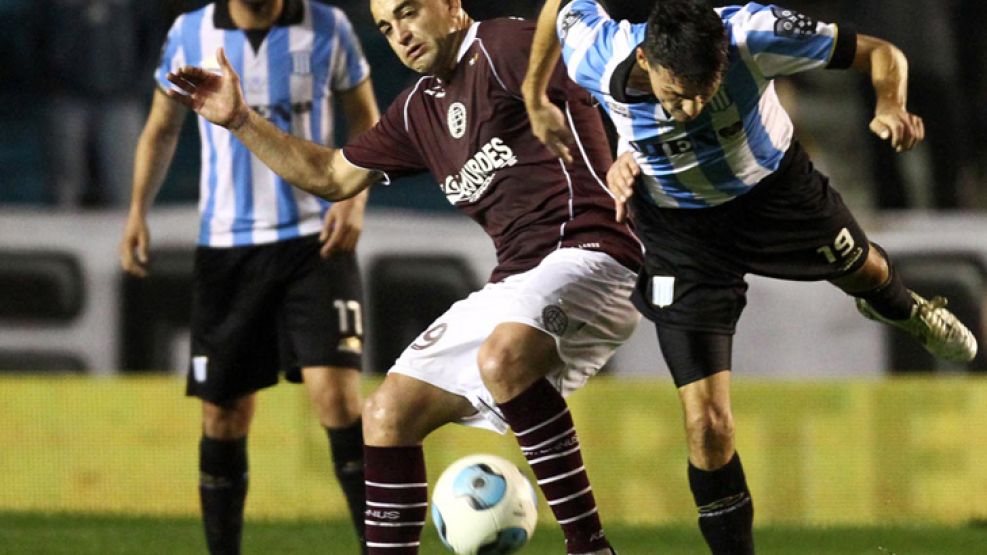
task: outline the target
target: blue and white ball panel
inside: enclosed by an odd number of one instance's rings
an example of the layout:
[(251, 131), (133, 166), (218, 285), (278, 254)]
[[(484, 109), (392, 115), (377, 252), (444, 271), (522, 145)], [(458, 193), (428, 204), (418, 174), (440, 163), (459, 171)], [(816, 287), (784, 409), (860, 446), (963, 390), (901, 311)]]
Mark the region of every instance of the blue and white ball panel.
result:
[(502, 529), (494, 541), (483, 546), (477, 552), (486, 555), (507, 555), (513, 553), (518, 550), (526, 544), (528, 540), (528, 532), (522, 528), (518, 527)]
[(460, 471), (455, 477), (453, 483), (453, 490), (456, 496), (467, 498), (474, 509), (479, 510), (489, 509), (502, 501), (507, 489), (507, 484), (504, 477), (485, 464), (475, 464)]
[(440, 476), (432, 493), (431, 515), (442, 542), (452, 551), (461, 555), (506, 555), (515, 552), (526, 544), (534, 532), (537, 518), (537, 500), (532, 484), (516, 465), (500, 457), (485, 454), (463, 457), (447, 467)]
[[(619, 153), (631, 151), (642, 169), (643, 181), (651, 200), (660, 206), (690, 208), (717, 206), (745, 193), (777, 168), (794, 135), (792, 123), (776, 96), (771, 78), (826, 66), (834, 53), (837, 26), (816, 21), (789, 9), (753, 3), (716, 9), (729, 34), (729, 65), (722, 85), (699, 117), (687, 123), (676, 122), (655, 102), (624, 103), (615, 100), (609, 86), (617, 65), (633, 56), (638, 45), (644, 41), (647, 25), (613, 21), (595, 0), (573, 0), (560, 11), (556, 26), (569, 76), (590, 91), (605, 108), (620, 136)], [(644, 92), (628, 91), (639, 96)]]
[(437, 505), (433, 503), (431, 507), (431, 511), (433, 522), (438, 532), (440, 539), (447, 548), (451, 550), (454, 550), (453, 546), (448, 542), (447, 535), (447, 525)]

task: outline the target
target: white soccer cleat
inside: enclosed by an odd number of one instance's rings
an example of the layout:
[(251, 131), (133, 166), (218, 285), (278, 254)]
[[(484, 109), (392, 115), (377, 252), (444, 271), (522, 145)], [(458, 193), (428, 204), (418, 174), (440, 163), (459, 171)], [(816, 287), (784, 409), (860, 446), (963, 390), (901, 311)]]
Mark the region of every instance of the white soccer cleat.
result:
[(927, 351), (938, 357), (951, 362), (970, 362), (976, 355), (978, 347), (976, 339), (972, 333), (953, 313), (946, 309), (947, 302), (945, 298), (938, 296), (929, 301), (914, 292), (909, 291), (916, 303), (909, 318), (902, 320), (892, 320), (879, 315), (866, 300), (857, 297), (856, 305), (859, 312), (866, 318), (893, 326), (903, 330), (917, 339)]

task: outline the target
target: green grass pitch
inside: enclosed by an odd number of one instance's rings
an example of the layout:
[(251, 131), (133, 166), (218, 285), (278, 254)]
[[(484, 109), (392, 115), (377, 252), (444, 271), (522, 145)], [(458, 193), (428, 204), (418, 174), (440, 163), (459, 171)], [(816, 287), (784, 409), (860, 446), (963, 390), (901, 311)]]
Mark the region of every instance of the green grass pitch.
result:
[[(172, 555), (205, 553), (200, 523), (197, 519), (13, 512), (2, 512), (0, 516), (0, 554), (82, 555), (111, 554)], [(826, 555), (945, 555), (982, 554), (987, 552), (987, 527), (853, 527), (811, 528), (788, 526), (771, 526), (755, 529), (759, 555), (786, 554)], [(322, 553), (336, 555), (352, 555), (358, 553), (348, 523), (340, 521), (327, 523), (314, 521), (247, 521), (244, 534), (244, 555)], [(608, 526), (608, 534), (622, 555), (689, 554), (701, 555), (707, 553), (696, 529), (688, 524), (677, 526), (645, 527)], [(541, 522), (532, 541), (519, 555), (564, 555), (561, 533), (554, 527)], [(446, 553), (432, 527), (428, 526), (423, 533), (421, 554), (438, 555)]]

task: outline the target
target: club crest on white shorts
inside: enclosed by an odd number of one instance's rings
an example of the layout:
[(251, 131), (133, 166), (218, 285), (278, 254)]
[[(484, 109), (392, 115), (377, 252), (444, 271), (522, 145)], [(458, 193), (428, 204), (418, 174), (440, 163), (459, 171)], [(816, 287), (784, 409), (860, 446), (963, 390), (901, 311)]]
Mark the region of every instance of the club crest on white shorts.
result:
[(543, 308), (541, 315), (541, 322), (545, 330), (555, 335), (563, 336), (568, 326), (568, 317), (563, 309), (556, 305), (548, 305)]

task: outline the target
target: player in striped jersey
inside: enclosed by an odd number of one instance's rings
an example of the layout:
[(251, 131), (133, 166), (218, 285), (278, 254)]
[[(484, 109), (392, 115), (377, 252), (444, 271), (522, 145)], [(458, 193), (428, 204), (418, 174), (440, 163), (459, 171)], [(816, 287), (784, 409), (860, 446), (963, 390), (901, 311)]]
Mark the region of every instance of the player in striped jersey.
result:
[[(198, 117), (201, 144), (200, 227), (195, 257), (191, 363), (187, 392), (203, 401), (203, 428), (200, 446), (200, 491), (207, 542), (211, 553), (239, 553), (247, 476), (246, 438), (254, 411), (255, 391), (277, 383), (280, 368), (290, 381), (304, 381), (322, 425), (326, 428), (336, 475), (349, 504), (355, 527), (362, 543), (364, 511), (360, 374), (362, 347), (362, 293), (354, 249), (361, 232), (366, 195), (334, 204), (297, 190), (258, 159), (230, 132)], [(187, 64), (218, 71), (215, 49), (222, 45), (244, 79), (246, 99), (253, 111), (287, 133), (320, 143), (332, 141), (334, 99), (342, 106), (350, 138), (370, 128), (379, 118), (367, 64), (350, 23), (341, 10), (308, 0), (222, 0), (178, 17), (168, 34), (156, 79), (159, 86), (137, 149), (131, 208), (120, 250), (124, 269), (141, 277), (148, 273), (149, 235), (145, 216), (172, 160), (186, 108), (166, 96), (168, 71)]]
[(647, 23), (616, 22), (595, 0), (548, 0), (540, 17), (524, 92), (534, 131), (552, 150), (568, 158), (568, 134), (555, 108), (544, 100), (543, 84), (561, 52), (570, 76), (598, 99), (616, 126), (621, 156), (607, 176), (620, 208), (629, 198), (633, 220), (648, 252), (633, 299), (640, 311), (656, 323), (661, 350), (677, 384), (684, 412), (689, 453), (688, 475), (704, 536), (713, 553), (753, 553), (753, 506), (734, 443), (729, 390), (732, 334), (746, 300), (747, 272), (791, 280), (828, 280), (855, 298), (864, 316), (907, 330), (937, 356), (959, 362), (972, 360), (977, 350), (976, 339), (939, 300), (927, 301), (906, 288), (884, 251), (870, 242), (826, 177), (817, 172), (793, 136), (793, 125), (775, 95), (773, 78), (814, 69), (851, 67), (871, 75), (878, 101), (870, 128), (899, 152), (909, 150), (924, 137), (923, 121), (906, 110), (907, 60), (892, 44), (776, 6), (751, 3), (712, 9), (704, 0), (656, 0)]
[[(589, 95), (558, 70), (550, 78), (549, 96), (566, 110), (581, 149), (568, 167), (533, 137), (520, 92), (535, 25), (514, 18), (472, 22), (458, 0), (371, 0), (371, 10), (378, 27), (403, 64), (424, 75), (394, 101), (374, 128), (337, 151), (287, 136), (245, 108), (236, 71), (224, 62), (222, 76), (185, 66), (170, 76), (177, 90), (168, 92), (209, 119), (225, 126), (282, 175), (303, 188), (333, 199), (351, 196), (376, 181), (429, 170), (448, 201), (483, 227), (497, 250), (497, 265), (488, 284), (446, 311), (403, 352), (366, 404), (364, 416), (368, 546), (372, 555), (417, 554), (428, 505), (423, 441), (433, 430), (452, 421), (504, 431), (511, 427), (565, 536), (567, 554), (611, 555), (612, 550), (601, 524), (573, 421), (563, 396), (587, 382), (635, 328), (639, 317), (630, 300), (642, 247), (626, 226), (615, 221), (614, 205), (601, 178), (611, 161), (600, 118)], [(456, 237), (435, 237), (437, 246)]]

